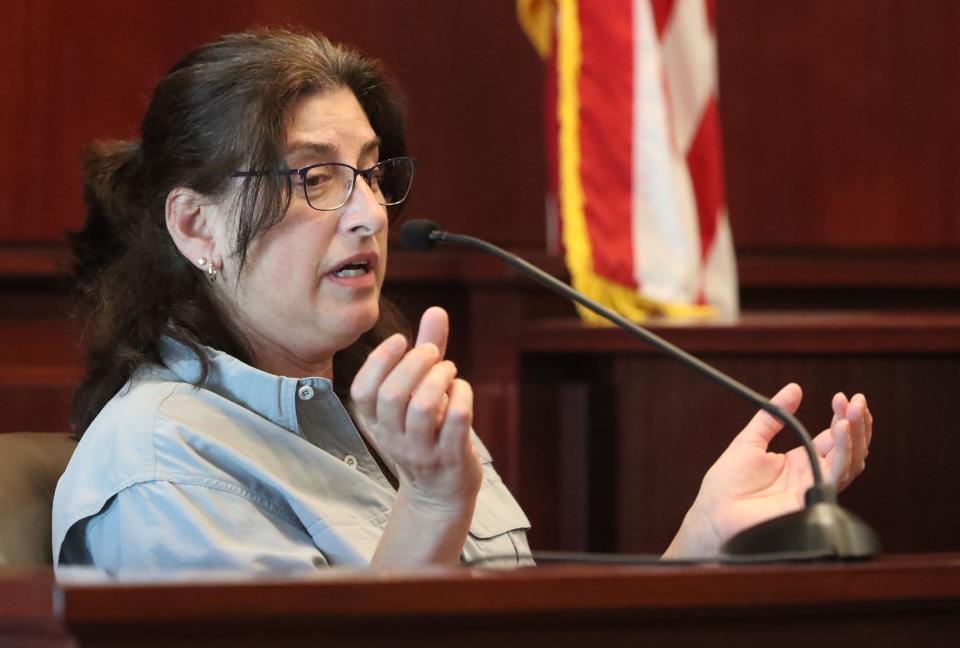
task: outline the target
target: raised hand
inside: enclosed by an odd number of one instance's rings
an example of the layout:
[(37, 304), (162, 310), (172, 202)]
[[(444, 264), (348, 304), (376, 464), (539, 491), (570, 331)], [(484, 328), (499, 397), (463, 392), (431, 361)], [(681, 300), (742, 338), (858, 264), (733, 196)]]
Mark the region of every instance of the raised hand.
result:
[(395, 465), (399, 482), (398, 505), (424, 524), (434, 524), (441, 529), (447, 521), (462, 530), (456, 554), (462, 546), (482, 477), (482, 467), (470, 440), (473, 406), (472, 389), (468, 383), (458, 378), (455, 364), (442, 358), (449, 331), (447, 313), (435, 307), (424, 312), (415, 346), (409, 350), (406, 340), (400, 335), (391, 336), (375, 349), (357, 374), (351, 388), (354, 413), (363, 432), (386, 461)]
[[(804, 494), (814, 481), (806, 453), (801, 446), (783, 454), (768, 451), (768, 444), (782, 428), (782, 424), (766, 412), (759, 411), (704, 476), (699, 494), (665, 556), (707, 556), (716, 554), (723, 542), (743, 529), (802, 507)], [(839, 489), (845, 488), (864, 468), (872, 433), (872, 418), (863, 395), (858, 394), (849, 400), (839, 392), (832, 400), (833, 417), (831, 425), (814, 439), (824, 479)], [(799, 385), (789, 384), (770, 400), (790, 413), (795, 412), (803, 398)]]

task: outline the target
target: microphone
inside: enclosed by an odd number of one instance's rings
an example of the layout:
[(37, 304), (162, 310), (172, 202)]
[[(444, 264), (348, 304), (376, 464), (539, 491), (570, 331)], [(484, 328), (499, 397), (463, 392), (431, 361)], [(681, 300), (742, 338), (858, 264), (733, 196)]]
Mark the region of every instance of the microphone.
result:
[(747, 556), (791, 560), (834, 559), (863, 559), (881, 552), (879, 541), (874, 531), (861, 519), (838, 505), (836, 489), (824, 482), (817, 455), (809, 434), (797, 418), (773, 404), (765, 397), (653, 333), (593, 301), (571, 287), (519, 257), (483, 240), (468, 236), (442, 231), (437, 223), (423, 219), (413, 219), (400, 227), (399, 238), (401, 245), (410, 250), (431, 250), (441, 242), (462, 245), (494, 256), (549, 289), (585, 307), (703, 376), (717, 383), (780, 420), (797, 438), (804, 448), (810, 462), (814, 484), (806, 492), (804, 509), (774, 518), (738, 533), (723, 545), (721, 552), (730, 557)]

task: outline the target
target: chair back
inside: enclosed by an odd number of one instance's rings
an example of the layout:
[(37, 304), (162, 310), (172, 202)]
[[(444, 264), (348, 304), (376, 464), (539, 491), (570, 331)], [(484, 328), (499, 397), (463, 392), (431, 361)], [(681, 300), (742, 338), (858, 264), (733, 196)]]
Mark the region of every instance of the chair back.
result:
[(64, 433), (41, 433), (17, 432), (0, 434), (0, 566), (34, 567), (51, 565), (51, 518), (53, 494), (58, 480), (63, 472), (77, 443)]

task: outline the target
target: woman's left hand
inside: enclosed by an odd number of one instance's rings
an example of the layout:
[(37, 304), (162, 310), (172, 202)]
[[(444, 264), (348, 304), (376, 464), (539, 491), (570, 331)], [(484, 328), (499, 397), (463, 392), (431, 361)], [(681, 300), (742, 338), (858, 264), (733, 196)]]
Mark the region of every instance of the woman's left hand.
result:
[[(761, 409), (737, 436), (704, 477), (699, 494), (664, 557), (704, 557), (716, 555), (724, 542), (740, 531), (763, 521), (800, 509), (803, 505), (805, 491), (814, 483), (806, 451), (800, 446), (784, 454), (768, 452), (768, 444), (783, 427), (779, 421)], [(833, 417), (831, 425), (813, 440), (825, 480), (840, 490), (850, 484), (864, 469), (872, 434), (872, 418), (863, 395), (858, 393), (849, 400), (839, 392), (832, 400)], [(770, 400), (791, 414), (796, 411), (803, 396), (799, 385), (788, 384)]]

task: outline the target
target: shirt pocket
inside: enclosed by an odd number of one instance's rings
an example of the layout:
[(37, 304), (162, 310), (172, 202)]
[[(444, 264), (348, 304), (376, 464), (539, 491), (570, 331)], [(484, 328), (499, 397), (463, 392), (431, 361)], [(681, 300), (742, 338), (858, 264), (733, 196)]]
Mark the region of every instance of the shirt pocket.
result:
[(526, 535), (531, 525), (522, 509), (494, 469), (489, 454), (481, 444), (477, 448), (483, 467), (483, 481), (478, 496), (464, 551), (464, 562), (488, 566), (503, 566), (533, 563)]

